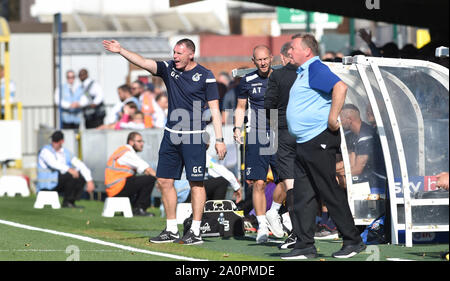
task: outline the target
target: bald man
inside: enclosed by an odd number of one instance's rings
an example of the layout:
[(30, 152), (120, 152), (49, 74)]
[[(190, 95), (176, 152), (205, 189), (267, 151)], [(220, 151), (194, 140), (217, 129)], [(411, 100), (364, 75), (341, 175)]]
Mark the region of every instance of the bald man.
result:
[[(241, 131), (243, 126), (247, 101), (249, 101), (249, 115), (250, 123), (245, 143), (245, 161), (246, 177), (248, 184), (253, 185), (252, 198), (254, 207), (259, 226), (256, 239), (258, 244), (267, 242), (269, 233), (268, 228), (270, 227), (266, 218), (266, 208), (267, 204), (265, 196), (266, 179), (269, 167), (271, 167), (274, 177), (274, 182), (278, 183), (278, 175), (276, 165), (276, 156), (275, 151), (270, 152), (273, 145), (274, 134), (270, 129), (269, 124), (264, 109), (264, 98), (268, 83), (269, 77), (272, 72), (271, 64), (273, 58), (271, 50), (266, 45), (256, 45), (253, 50), (252, 60), (257, 69), (243, 77), (240, 81), (240, 88), (235, 115), (234, 139), (238, 144), (243, 144)], [(277, 236), (283, 237), (285, 232), (281, 231)], [(271, 229), (274, 234), (277, 234), (276, 229)]]
[(85, 121), (85, 125), (86, 129), (96, 128), (103, 125), (103, 120), (106, 114), (105, 107), (103, 101), (103, 92), (101, 87), (99, 83), (90, 78), (87, 69), (83, 69), (80, 70), (78, 75), (81, 82), (80, 89), (82, 93), (80, 100), (79, 106), (83, 108), (83, 113)]

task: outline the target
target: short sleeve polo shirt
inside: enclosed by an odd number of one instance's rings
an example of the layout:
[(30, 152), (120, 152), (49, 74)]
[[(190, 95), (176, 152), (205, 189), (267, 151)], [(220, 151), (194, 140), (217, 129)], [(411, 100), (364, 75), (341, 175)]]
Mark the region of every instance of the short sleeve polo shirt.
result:
[(157, 76), (161, 77), (165, 83), (168, 95), (168, 115), (166, 127), (170, 129), (175, 129), (183, 131), (199, 130), (203, 130), (207, 124), (203, 119), (203, 115), (208, 101), (219, 99), (218, 89), (215, 77), (212, 72), (199, 64), (189, 71), (180, 71), (175, 68), (174, 60), (162, 61), (157, 62)]
[(250, 106), (249, 115), (250, 113), (250, 128), (257, 128), (261, 130), (269, 130), (269, 125), (264, 109), (264, 98), (268, 83), (268, 77), (263, 77), (258, 74), (258, 70), (256, 70), (244, 76), (240, 81), (239, 88), (238, 99), (248, 99)]
[(297, 71), (297, 77), (290, 91), (289, 102), (287, 107), (286, 116), (288, 125), (288, 129), (291, 134), (296, 137), (297, 143), (304, 143), (314, 138), (326, 129), (328, 125), (328, 118), (331, 106), (332, 96), (332, 92), (334, 85), (340, 81), (340, 78), (336, 75), (324, 64), (320, 60), (318, 56), (312, 58), (300, 66)]

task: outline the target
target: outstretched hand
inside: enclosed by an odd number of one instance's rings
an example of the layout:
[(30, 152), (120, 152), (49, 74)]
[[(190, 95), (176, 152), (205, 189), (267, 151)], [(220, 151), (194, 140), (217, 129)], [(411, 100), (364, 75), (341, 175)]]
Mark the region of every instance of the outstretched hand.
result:
[(367, 43), (370, 43), (372, 39), (372, 35), (370, 29), (368, 33), (366, 30), (367, 29), (361, 28), (358, 32), (360, 37)]
[(119, 42), (115, 40), (103, 40), (103, 42), (102, 42), (105, 49), (111, 52), (115, 53), (119, 53), (121, 50), (121, 46)]

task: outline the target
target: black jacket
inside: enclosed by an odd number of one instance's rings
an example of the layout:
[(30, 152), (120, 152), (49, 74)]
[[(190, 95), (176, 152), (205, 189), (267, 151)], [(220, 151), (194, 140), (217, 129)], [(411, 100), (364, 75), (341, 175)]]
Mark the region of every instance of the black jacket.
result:
[(287, 64), (281, 68), (273, 71), (269, 77), (268, 87), (265, 93), (264, 102), (264, 108), (266, 109), (266, 113), (267, 119), (270, 119), (270, 109), (278, 109), (278, 129), (287, 129), (286, 112), (287, 107), (289, 99), (289, 94), (291, 87), (295, 81), (297, 77), (296, 71), (298, 67), (291, 64)]

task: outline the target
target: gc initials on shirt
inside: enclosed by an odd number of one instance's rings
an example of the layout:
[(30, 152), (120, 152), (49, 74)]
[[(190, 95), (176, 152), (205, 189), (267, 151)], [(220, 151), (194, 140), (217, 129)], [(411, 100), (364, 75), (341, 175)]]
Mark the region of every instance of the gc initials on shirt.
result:
[(179, 73), (178, 75), (175, 71), (171, 71), (171, 75), (170, 73), (171, 77), (175, 77), (173, 78), (177, 79), (179, 78)]

